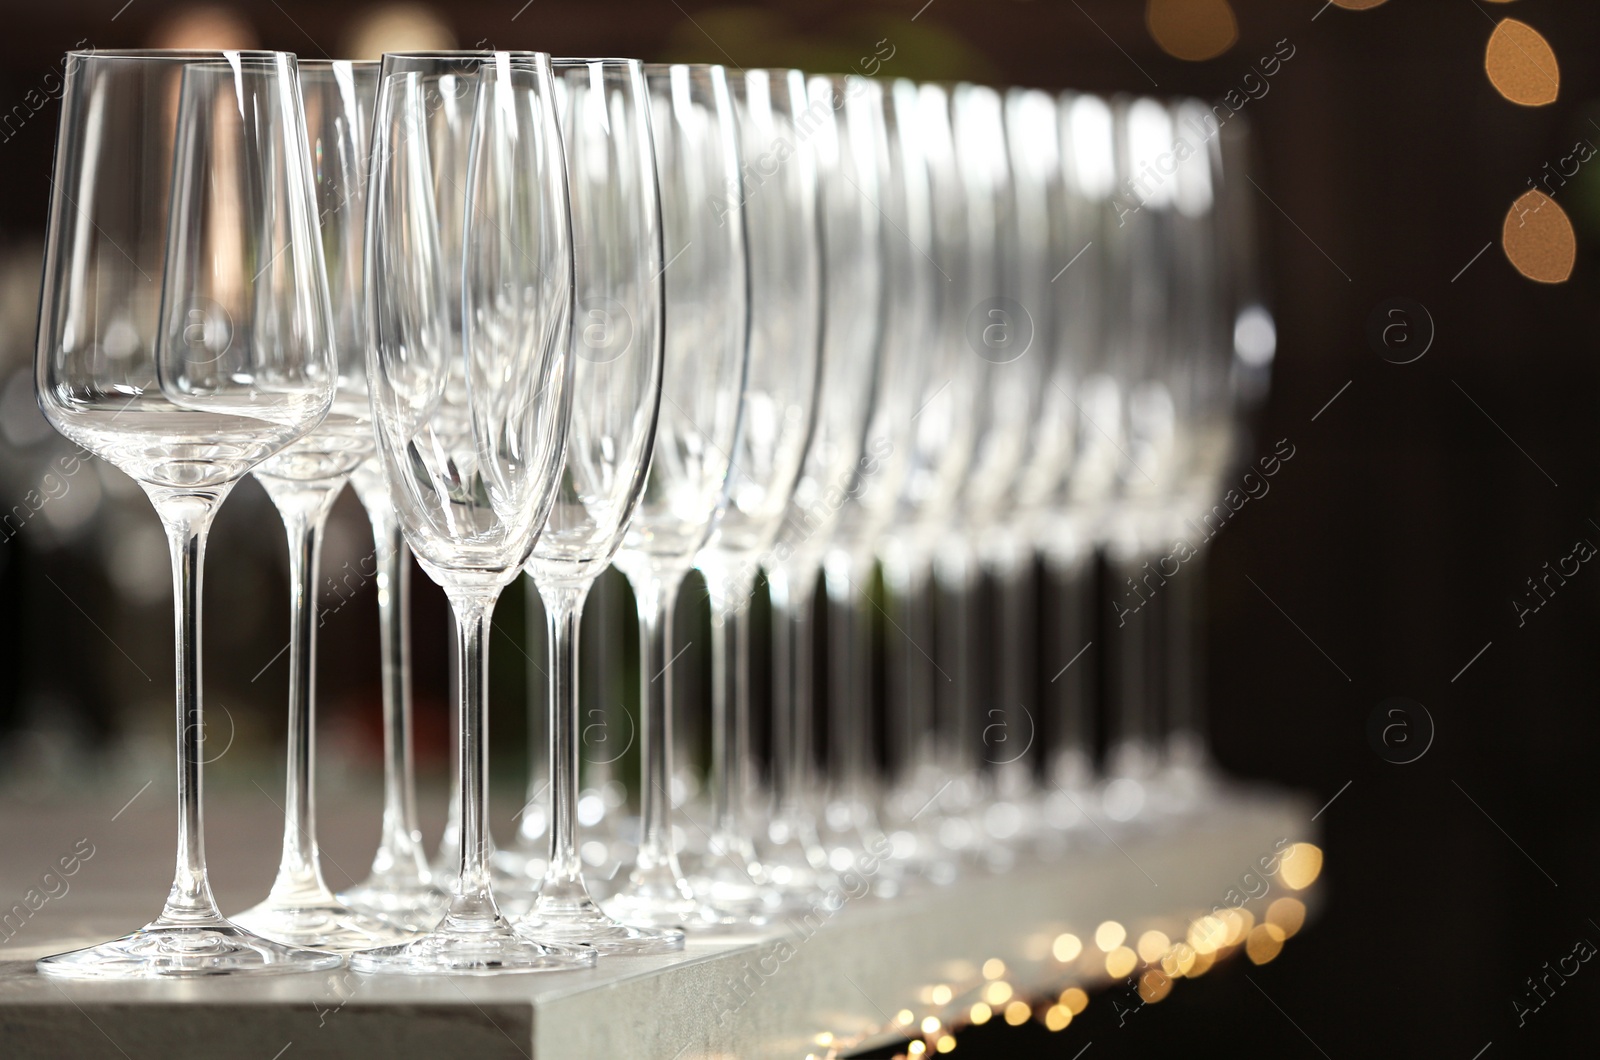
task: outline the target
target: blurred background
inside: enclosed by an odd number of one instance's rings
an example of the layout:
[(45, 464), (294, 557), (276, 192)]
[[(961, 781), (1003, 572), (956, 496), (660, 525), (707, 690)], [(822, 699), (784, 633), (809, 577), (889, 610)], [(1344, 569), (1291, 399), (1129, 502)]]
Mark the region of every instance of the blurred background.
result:
[[(1256, 133), (1256, 203), (1278, 339), (1271, 394), (1248, 461), (1288, 438), (1296, 457), (1215, 541), (1207, 605), (1207, 681), (1215, 751), (1231, 775), (1293, 788), (1319, 807), (1327, 858), (1320, 920), (1267, 968), (1233, 960), (1122, 1027), (1108, 1005), (1092, 1005), (1065, 1033), (991, 1025), (961, 1035), (959, 1055), (1105, 1055), (1460, 1056), (1548, 1055), (1582, 1040), (1600, 983), (1579, 975), (1530, 1013), (1530, 982), (1582, 940), (1600, 941), (1600, 844), (1595, 843), (1599, 572), (1548, 578), (1582, 542), (1600, 542), (1595, 436), (1596, 245), (1600, 245), (1600, 8), (1552, 1), (1420, 3), (1403, 0), (818, 0), (738, 5), (679, 0), (342, 5), (291, 0), (199, 6), (150, 0), (60, 0), (8, 9), (0, 36), (0, 790), (9, 806), (118, 803), (150, 776), (155, 808), (171, 773), (171, 581), (161, 528), (134, 483), (98, 460), (78, 461), (35, 409), (31, 372), (43, 229), (64, 51), (77, 46), (266, 47), (346, 59), (417, 47), (486, 46), (1095, 90), (1195, 95), (1242, 112)], [(251, 479), (223, 507), (208, 549), (205, 643), (213, 790), (279, 791), (287, 673), (286, 552), (275, 511)], [(377, 814), (380, 724), (372, 544), (361, 508), (346, 495), (326, 537), (320, 687), (321, 789)], [(413, 579), (418, 751), (430, 843), (438, 834), (447, 746), (447, 621), (443, 598), (421, 574)], [(525, 767), (524, 685), (540, 649), (525, 644), (520, 592), (501, 606), (493, 648), (498, 828), (510, 828)], [(632, 603), (619, 585), (587, 619), (595, 700), (634, 695)], [(1391, 698), (1404, 697), (1424, 755), (1400, 765), (1369, 738), (1369, 719)], [(681, 695), (701, 695), (704, 641), (689, 628)], [(692, 585), (681, 604), (685, 623), (700, 621), (704, 590)]]

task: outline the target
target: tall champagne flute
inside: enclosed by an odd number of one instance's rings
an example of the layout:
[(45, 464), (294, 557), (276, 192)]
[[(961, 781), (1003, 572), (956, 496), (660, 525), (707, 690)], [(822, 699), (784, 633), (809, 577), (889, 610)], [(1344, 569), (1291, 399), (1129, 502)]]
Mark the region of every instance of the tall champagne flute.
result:
[(378, 69), (375, 63), (324, 62), (300, 64), (300, 82), (312, 155), (323, 247), (334, 310), (334, 343), (338, 356), (338, 384), (330, 413), (316, 429), (256, 467), (253, 473), (280, 512), (288, 539), (291, 599), (290, 606), (288, 762), (283, 842), (278, 873), (266, 900), (232, 918), (238, 925), (283, 943), (339, 950), (359, 949), (399, 940), (405, 930), (350, 908), (335, 897), (323, 878), (315, 828), (315, 715), (317, 596), (322, 535), (332, 505), (355, 469), (373, 452), (373, 437), (366, 381), (366, 334), (360, 277), (366, 152)]
[(1115, 677), (1107, 771), (1112, 778), (1105, 794), (1105, 811), (1117, 820), (1130, 820), (1148, 804), (1160, 757), (1159, 673), (1152, 666), (1167, 602), (1156, 583), (1163, 577), (1147, 568), (1160, 559), (1161, 514), (1178, 478), (1176, 354), (1167, 321), (1174, 307), (1173, 231), (1178, 213), (1175, 180), (1137, 180), (1147, 167), (1172, 156), (1174, 136), (1170, 113), (1162, 103), (1149, 98), (1116, 100), (1113, 109), (1118, 185), (1134, 188), (1135, 201), (1120, 232), (1110, 293), (1115, 323), (1106, 336), (1128, 384), (1123, 391), (1124, 452), (1113, 509), (1104, 532), (1117, 622), (1108, 639)]
[(808, 114), (820, 189), (825, 284), (819, 394), (814, 431), (778, 539), (764, 563), (773, 607), (773, 712), (771, 722), (771, 813), (755, 833), (756, 856), (773, 885), (802, 899), (818, 889), (827, 870), (827, 854), (816, 832), (816, 808), (810, 804), (813, 717), (810, 690), (812, 645), (810, 611), (822, 561), (844, 505), (878, 473), (892, 441), (882, 434), (868, 442), (865, 436), (876, 382), (883, 283), (879, 151), (885, 137), (883, 87), (867, 77), (810, 77)]
[(1098, 600), (1094, 598), (1096, 540), (1123, 461), (1125, 361), (1115, 356), (1114, 329), (1120, 325), (1111, 302), (1115, 278), (1123, 270), (1122, 206), (1117, 193), (1115, 122), (1108, 102), (1088, 93), (1060, 97), (1058, 103), (1063, 159), (1061, 187), (1069, 229), (1081, 232), (1056, 251), (1056, 257), (1084, 252), (1087, 269), (1069, 268), (1051, 285), (1060, 288), (1055, 335), (1063, 368), (1056, 378), (1060, 394), (1068, 399), (1061, 415), (1071, 417), (1071, 452), (1054, 487), (1050, 487), (1037, 526), (1038, 539), (1055, 600), (1054, 615), (1058, 636), (1044, 669), (1060, 668), (1052, 681), (1046, 772), (1052, 788), (1042, 812), (1051, 827), (1066, 830), (1096, 811), (1094, 734), (1092, 730), (1093, 668), (1089, 657), (1073, 661), (1089, 648)]
[(697, 558), (711, 597), (713, 674), (711, 807), (713, 818), (707, 852), (691, 881), (697, 895), (728, 925), (767, 918), (781, 900), (757, 861), (746, 809), (751, 791), (748, 611), (761, 558), (772, 546), (790, 504), (812, 429), (819, 376), (822, 274), (817, 184), (805, 77), (799, 70), (747, 70), (733, 79), (744, 178), (741, 187), (749, 257), (750, 351), (740, 434), (733, 453), (729, 505), (712, 539)]
[(661, 201), (666, 311), (662, 399), (647, 482), (614, 563), (634, 585), (640, 623), (640, 843), (626, 883), (605, 908), (622, 922), (664, 925), (687, 924), (697, 920), (699, 906), (680, 868), (671, 825), (673, 612), (678, 590), (724, 508), (747, 364), (749, 319), (743, 214), (730, 190), (737, 187), (740, 166), (731, 96), (722, 66), (646, 66)]
[(207, 880), (202, 819), (201, 580), (206, 534), (217, 509), (240, 477), (321, 423), (335, 397), (336, 371), (332, 326), (295, 59), (280, 52), (94, 52), (68, 53), (54, 175), (37, 348), (36, 384), (42, 412), (62, 434), (130, 475), (145, 489), (167, 529), (173, 567), (176, 627), (179, 828), (176, 876), (161, 915), (145, 928), (111, 942), (42, 959), (41, 974), (72, 978), (156, 978), (323, 969), (338, 966), (341, 957), (271, 941), (222, 918)]
[(682, 930), (625, 925), (603, 912), (588, 891), (577, 850), (579, 780), (578, 629), (583, 604), (594, 579), (608, 566), (626, 534), (649, 469), (661, 396), (663, 344), (663, 243), (648, 90), (642, 65), (637, 60), (556, 59), (557, 110), (566, 151), (574, 249), (573, 403), (560, 490), (528, 568), (541, 593), (548, 621), (552, 803), (549, 864), (538, 896), (522, 923), (524, 930), (608, 953), (649, 953), (682, 948)]
[[(836, 570), (869, 572), (884, 533), (895, 517), (915, 448), (913, 442), (919, 411), (949, 382), (930, 352), (940, 271), (933, 257), (933, 224), (924, 138), (919, 127), (920, 90), (914, 82), (896, 78), (881, 91), (881, 118), (873, 122), (877, 174), (878, 252), (882, 274), (876, 369), (861, 469), (838, 514), (825, 558)], [(841, 872), (868, 850), (889, 841), (879, 825), (870, 782), (869, 756), (872, 744), (872, 718), (863, 710), (856, 675), (862, 650), (847, 640), (830, 658), (835, 685), (829, 698), (832, 782), (816, 825), (831, 868)], [(927, 693), (913, 702), (922, 712), (902, 730), (925, 741), (931, 726)], [(842, 590), (846, 604), (855, 601), (854, 584), (836, 576), (828, 592)], [(796, 656), (804, 668), (809, 653), (796, 637)], [(914, 626), (904, 628), (915, 643), (927, 642)], [(798, 607), (810, 602), (808, 591), (793, 594)], [(797, 700), (805, 691), (796, 683)]]
[(487, 809), (487, 652), (493, 606), (531, 551), (557, 490), (568, 410), (571, 246), (560, 137), (552, 108), (553, 86), (547, 57), (493, 53), (477, 65), (463, 214), (460, 346), (450, 320), (440, 230), (455, 199), (435, 200), (427, 123), (433, 96), (423, 73), (402, 62), (386, 64), (379, 87), (369, 187), (366, 270), (372, 338), (367, 362), (381, 468), (411, 548), (426, 572), (444, 588), (457, 618), (459, 653), (461, 846), (444, 921), (422, 939), (352, 955), (352, 967), (363, 972), (407, 974), (481, 974), (556, 970), (593, 964), (593, 952), (536, 941), (514, 930), (498, 909), (490, 885)]
[[(351, 484), (369, 520), (374, 542), (373, 563), (379, 617), (384, 761), (383, 806), (378, 847), (367, 879), (337, 896), (350, 907), (413, 928), (431, 927), (441, 914), (446, 896), (433, 884), (417, 823), (412, 734), (412, 690), (410, 664), (409, 594), (411, 556), (375, 456), (361, 463), (351, 475)], [(373, 62), (316, 64), (302, 63), (302, 91), (308, 91), (310, 70), (328, 68), (323, 92), (336, 91), (359, 111), (360, 124), (355, 127), (361, 183), (348, 185), (342, 211), (337, 215), (346, 256), (340, 267), (329, 261), (330, 285), (361, 358), (368, 342), (364, 285), (365, 170), (370, 146), (372, 105), (375, 101), (380, 64)]]

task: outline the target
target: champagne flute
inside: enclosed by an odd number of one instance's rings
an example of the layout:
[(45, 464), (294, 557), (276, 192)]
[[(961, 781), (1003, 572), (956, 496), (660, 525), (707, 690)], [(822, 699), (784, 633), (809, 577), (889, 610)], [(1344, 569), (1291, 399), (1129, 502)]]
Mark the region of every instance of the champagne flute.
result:
[(756, 854), (772, 884), (797, 899), (809, 899), (828, 876), (827, 853), (816, 832), (815, 810), (809, 803), (812, 775), (811, 608), (822, 561), (846, 503), (871, 485), (893, 443), (886, 435), (865, 438), (877, 377), (884, 281), (883, 256), (884, 228), (879, 154), (886, 137), (883, 89), (878, 82), (858, 75), (808, 78), (809, 115), (819, 183), (825, 284), (819, 394), (814, 431), (779, 536), (764, 564), (773, 606), (773, 709), (771, 721), (771, 813), (755, 833)]
[(574, 250), (573, 402), (560, 490), (528, 568), (541, 593), (548, 622), (552, 804), (549, 863), (540, 891), (521, 926), (526, 932), (611, 953), (663, 952), (683, 947), (682, 930), (625, 925), (607, 915), (589, 894), (577, 849), (579, 713), (576, 681), (579, 619), (588, 590), (623, 542), (649, 470), (661, 396), (663, 344), (663, 269), (661, 220), (650, 118), (650, 100), (642, 64), (635, 60), (556, 59), (557, 111), (566, 152)]
[(378, 70), (376, 63), (323, 62), (300, 64), (300, 83), (312, 155), (323, 248), (334, 307), (334, 342), (338, 357), (338, 383), (330, 413), (315, 430), (256, 467), (253, 473), (280, 512), (288, 539), (291, 594), (290, 612), (288, 762), (283, 846), (276, 878), (267, 899), (230, 919), (251, 931), (290, 944), (338, 950), (360, 949), (395, 941), (405, 936), (406, 929), (354, 910), (335, 897), (323, 878), (315, 828), (315, 715), (317, 596), (321, 543), (329, 512), (354, 470), (370, 456), (374, 446), (366, 377), (366, 333), (361, 285), (365, 166)]
[[(570, 397), (571, 243), (564, 170), (549, 58), (500, 52), (484, 57), (386, 61), (379, 89), (369, 187), (366, 272), (372, 333), (368, 369), (381, 468), (408, 542), (426, 572), (444, 588), (457, 618), (461, 829), (451, 900), (443, 921), (423, 938), (352, 955), (352, 967), (363, 972), (422, 975), (549, 971), (593, 965), (594, 952), (540, 942), (514, 930), (500, 912), (491, 889), (487, 817), (487, 652), (493, 606), (530, 554), (558, 488)], [(458, 78), (477, 67), (462, 219), (445, 220), (457, 199), (435, 200), (428, 125), (440, 66)], [(456, 263), (442, 251), (441, 228), (460, 223), (460, 346), (450, 314), (446, 274)]]
[(660, 191), (665, 255), (666, 328), (661, 407), (648, 479), (615, 562), (634, 586), (640, 625), (641, 726), (640, 843), (625, 886), (606, 903), (606, 910), (622, 922), (670, 926), (695, 922), (700, 907), (680, 867), (671, 825), (673, 612), (678, 590), (724, 508), (747, 368), (749, 319), (743, 213), (736, 202), (718, 209), (738, 184), (740, 167), (732, 99), (721, 65), (646, 66)]
[(697, 558), (711, 597), (713, 674), (711, 803), (713, 818), (707, 852), (690, 883), (706, 906), (705, 917), (729, 927), (770, 918), (781, 900), (757, 860), (746, 810), (751, 792), (748, 611), (761, 558), (773, 545), (791, 501), (812, 430), (819, 382), (822, 279), (818, 196), (810, 106), (804, 74), (797, 70), (748, 70), (732, 79), (744, 176), (740, 186), (749, 255), (750, 349), (740, 434), (733, 453), (729, 505), (713, 537)]
[(173, 565), (176, 629), (179, 828), (176, 877), (159, 918), (116, 941), (45, 958), (37, 964), (42, 975), (70, 978), (159, 978), (326, 969), (339, 965), (340, 956), (276, 942), (234, 925), (220, 915), (207, 878), (202, 818), (201, 579), (206, 535), (217, 509), (240, 478), (320, 424), (334, 399), (337, 381), (333, 331), (295, 58), (286, 53), (93, 51), (68, 53), (47, 243), (35, 373), (40, 407), (60, 433), (127, 473), (143, 486), (166, 527)]

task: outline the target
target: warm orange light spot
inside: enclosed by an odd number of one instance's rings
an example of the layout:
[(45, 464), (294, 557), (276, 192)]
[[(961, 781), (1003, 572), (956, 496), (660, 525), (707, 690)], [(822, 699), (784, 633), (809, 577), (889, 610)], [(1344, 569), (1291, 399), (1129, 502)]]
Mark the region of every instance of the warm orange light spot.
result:
[(1088, 1001), (1088, 994), (1079, 987), (1070, 987), (1061, 992), (1058, 1000), (1061, 1005), (1074, 1015), (1080, 1014), (1086, 1008)]
[(1508, 259), (1527, 278), (1544, 283), (1560, 283), (1568, 279), (1573, 269), (1576, 250), (1575, 233), (1570, 220), (1562, 208), (1543, 192), (1530, 190), (1519, 197), (1508, 212), (1503, 226), (1502, 243)]
[(1004, 1011), (1004, 1017), (1007, 1023), (1012, 1026), (1020, 1026), (1031, 1018), (1032, 1012), (1031, 1007), (1025, 1002), (1018, 1000), (1007, 1005)]
[(1202, 61), (1217, 57), (1229, 49), (1238, 38), (1237, 21), (1228, 0), (1148, 0), (1146, 12), (1147, 28), (1158, 45), (1167, 53), (1177, 58), (1190, 61)]
[(1246, 943), (1246, 954), (1254, 964), (1261, 965), (1268, 963), (1279, 955), (1283, 947), (1284, 932), (1274, 924), (1267, 923), (1256, 926), (1251, 932)]
[(1299, 841), (1285, 850), (1280, 861), (1280, 878), (1285, 885), (1294, 890), (1302, 890), (1310, 886), (1320, 875), (1323, 861), (1323, 854), (1320, 848), (1313, 844)]
[(1379, 6), (1387, 0), (1330, 0), (1336, 5), (1349, 10), (1367, 10)]
[(1559, 67), (1555, 54), (1544, 37), (1530, 26), (1517, 20), (1508, 18), (1501, 21), (1494, 31), (1487, 46), (1485, 68), (1494, 87), (1508, 100), (1526, 106), (1540, 106), (1556, 101), (1559, 89)]
[(1162, 1000), (1171, 992), (1173, 980), (1158, 970), (1152, 968), (1139, 978), (1138, 992), (1145, 1003), (1156, 1003)]
[(1265, 917), (1265, 922), (1276, 926), (1283, 931), (1286, 937), (1291, 937), (1299, 931), (1303, 925), (1306, 915), (1306, 906), (1296, 898), (1284, 897), (1276, 900), (1268, 907)]

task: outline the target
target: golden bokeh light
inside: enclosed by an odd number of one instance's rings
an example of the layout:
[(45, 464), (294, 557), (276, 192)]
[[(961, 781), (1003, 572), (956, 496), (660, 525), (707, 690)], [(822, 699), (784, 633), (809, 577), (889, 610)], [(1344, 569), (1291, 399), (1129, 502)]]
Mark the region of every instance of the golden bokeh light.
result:
[(1204, 975), (1214, 965), (1216, 958), (1214, 953), (1204, 953), (1196, 952), (1192, 963), (1185, 973), (1188, 978), (1197, 978)]
[(1384, 4), (1387, 0), (1330, 0), (1335, 5), (1348, 10), (1368, 10)]
[(926, 1050), (926, 1046), (924, 1042), (920, 1040), (913, 1040), (907, 1047), (908, 1054), (912, 1056), (919, 1056), (924, 1054)]
[(1007, 1023), (1012, 1026), (1019, 1026), (1028, 1021), (1032, 1014), (1031, 1007), (1024, 1001), (1016, 1000), (1007, 1005), (1004, 1011), (1004, 1017)]
[(902, 1009), (896, 1016), (897, 1022), (903, 1025), (910, 1025), (915, 1019), (914, 1014), (908, 1009)]
[(1173, 980), (1155, 968), (1145, 972), (1140, 978), (1138, 988), (1140, 996), (1145, 1003), (1156, 1003), (1162, 1000), (1171, 992), (1173, 985)]
[(970, 1022), (974, 1025), (982, 1025), (988, 1022), (992, 1016), (992, 1008), (987, 1004), (980, 1001), (972, 1006), (969, 1013)]
[(1576, 238), (1572, 223), (1564, 210), (1542, 191), (1528, 190), (1512, 204), (1503, 224), (1502, 243), (1505, 254), (1513, 266), (1527, 278), (1544, 283), (1562, 283), (1570, 277), (1575, 262)]
[(1087, 992), (1078, 987), (1070, 987), (1062, 991), (1059, 997), (1059, 1003), (1074, 1015), (1082, 1014), (1088, 1003), (1088, 997)]
[(930, 993), (930, 998), (933, 1004), (944, 1005), (949, 1003), (953, 996), (951, 988), (948, 985), (942, 984), (934, 986)]
[(1227, 931), (1226, 927), (1218, 917), (1207, 915), (1199, 918), (1190, 925), (1187, 936), (1188, 943), (1197, 953), (1212, 954), (1224, 943)]
[(151, 34), (149, 46), (168, 49), (249, 49), (259, 47), (257, 35), (248, 21), (240, 14), (224, 6), (200, 5), (180, 8), (162, 19)]
[(1285, 938), (1294, 936), (1303, 926), (1306, 915), (1306, 907), (1300, 900), (1290, 897), (1283, 897), (1272, 902), (1265, 913), (1265, 922), (1277, 926), (1284, 934)]
[(1108, 953), (1120, 946), (1127, 937), (1127, 930), (1117, 921), (1109, 920), (1102, 923), (1097, 927), (1094, 937), (1095, 944), (1103, 952)]
[(997, 981), (987, 985), (983, 992), (983, 999), (991, 1005), (1001, 1005), (1010, 1000), (1013, 994), (1011, 985), (1003, 981)]
[(1168, 54), (1181, 60), (1202, 61), (1217, 57), (1231, 48), (1238, 38), (1237, 21), (1228, 0), (1147, 0), (1146, 25), (1153, 39)]
[(926, 1035), (931, 1035), (937, 1033), (941, 1028), (941, 1022), (937, 1017), (929, 1016), (924, 1019), (921, 1024), (922, 1032)]
[(1158, 930), (1150, 930), (1145, 932), (1140, 936), (1136, 948), (1139, 957), (1147, 963), (1153, 963), (1160, 960), (1167, 952), (1171, 946), (1171, 942), (1167, 935)]
[(1131, 947), (1119, 946), (1106, 955), (1105, 964), (1107, 974), (1114, 978), (1122, 978), (1132, 973), (1138, 964), (1138, 956)]
[(1265, 923), (1252, 930), (1246, 943), (1246, 954), (1254, 964), (1261, 965), (1268, 963), (1278, 956), (1282, 949), (1285, 936), (1283, 930), (1270, 923)]
[(1050, 1031), (1055, 1032), (1063, 1030), (1071, 1023), (1073, 1016), (1072, 1012), (1064, 1006), (1059, 1004), (1048, 1007), (1045, 1016), (1045, 1024)]
[(956, 1048), (957, 1040), (952, 1036), (947, 1034), (940, 1037), (937, 1042), (935, 1047), (937, 1052), (941, 1054), (946, 1054), (952, 1051)]
[(1193, 947), (1183, 942), (1178, 942), (1161, 961), (1162, 970), (1171, 978), (1178, 978), (1188, 974), (1194, 966), (1197, 954)]
[(985, 979), (990, 980), (998, 979), (1005, 974), (1006, 968), (1005, 962), (997, 958), (992, 958), (984, 962), (982, 969), (982, 974)]
[(1063, 962), (1069, 962), (1076, 959), (1081, 953), (1083, 948), (1081, 940), (1075, 935), (1070, 933), (1064, 933), (1056, 937), (1052, 945), (1052, 953), (1056, 960)]
[(1532, 27), (1515, 19), (1506, 18), (1499, 23), (1488, 42), (1485, 60), (1485, 69), (1492, 84), (1509, 101), (1526, 106), (1541, 106), (1556, 101), (1559, 90), (1559, 66), (1554, 52), (1544, 37)]
[(1323, 854), (1320, 848), (1311, 843), (1299, 842), (1288, 848), (1282, 857), (1280, 875), (1284, 884), (1294, 890), (1303, 890), (1311, 885), (1319, 876), (1322, 868)]

